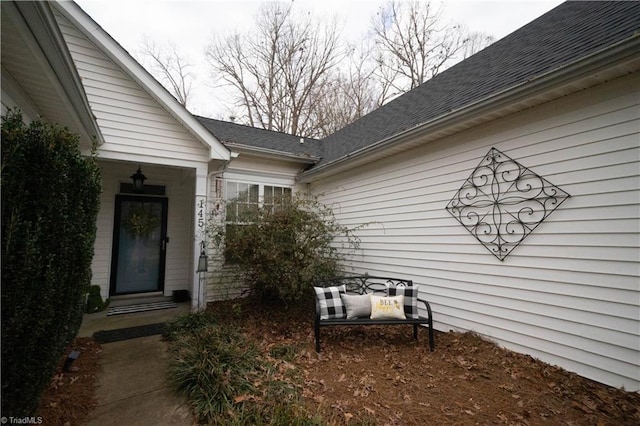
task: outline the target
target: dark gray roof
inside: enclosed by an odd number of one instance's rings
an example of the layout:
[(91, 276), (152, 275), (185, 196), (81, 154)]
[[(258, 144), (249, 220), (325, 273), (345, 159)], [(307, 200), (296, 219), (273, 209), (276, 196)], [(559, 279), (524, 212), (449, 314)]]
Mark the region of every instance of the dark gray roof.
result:
[(318, 159), (322, 157), (321, 148), (322, 144), (319, 140), (308, 138), (304, 138), (304, 143), (300, 143), (300, 137), (284, 133), (266, 130), (225, 121), (218, 120), (197, 116), (195, 116), (204, 126), (224, 144), (242, 145), (249, 148), (254, 148), (273, 151), (285, 154), (292, 154), (303, 158)]
[(497, 94), (516, 87), (631, 37), (640, 30), (640, 1), (617, 1), (607, 2), (585, 1), (570, 1), (562, 4), (478, 53), (439, 74), (435, 77), (320, 141), (309, 139), (301, 145), (298, 137), (201, 117), (196, 118), (222, 141), (295, 154), (322, 158), (319, 164), (326, 164), (367, 147), (372, 146), (393, 136)]
[(630, 37), (640, 29), (640, 1), (600, 2), (578, 1), (564, 3), (485, 49), (441, 73), (435, 77), (333, 134), (323, 139), (324, 150), (323, 163), (332, 161), (453, 111), (528, 81)]

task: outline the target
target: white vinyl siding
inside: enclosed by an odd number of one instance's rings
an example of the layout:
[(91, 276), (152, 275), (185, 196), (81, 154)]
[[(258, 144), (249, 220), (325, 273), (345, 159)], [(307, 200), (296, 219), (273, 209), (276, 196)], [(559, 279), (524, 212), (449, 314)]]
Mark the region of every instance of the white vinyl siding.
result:
[[(265, 189), (268, 202), (269, 190), (266, 188), (291, 188), (295, 193), (295, 176), (303, 170), (306, 165), (290, 161), (270, 158), (266, 159), (254, 155), (241, 153), (238, 157), (231, 162), (223, 174), (210, 177), (208, 198), (210, 211), (225, 205), (226, 199), (232, 198), (237, 191), (230, 193), (227, 187), (228, 183), (240, 190), (239, 184), (258, 185), (258, 202), (262, 204), (265, 200)], [(210, 243), (209, 248), (210, 273), (207, 282), (207, 301), (230, 299), (240, 297), (243, 293), (241, 271), (233, 265), (225, 264), (224, 252)], [(224, 220), (224, 215), (218, 215), (218, 220)]]
[[(436, 329), (446, 331), (452, 329), (475, 330), (506, 346), (602, 382), (631, 391), (640, 388), (640, 120), (640, 77), (637, 73), (446, 138), (315, 183), (312, 191), (323, 195), (323, 201), (332, 205), (341, 224), (351, 226), (369, 224), (359, 232), (363, 250), (349, 262), (354, 271), (413, 279), (433, 306)], [(445, 210), (446, 205), (492, 146), (498, 149), (572, 195), (556, 210), (501, 263)]]
[(56, 16), (80, 76), (92, 110), (95, 115), (105, 141), (99, 148), (99, 154), (103, 158), (126, 159), (127, 154), (148, 158), (150, 162), (180, 166), (193, 162), (209, 161), (209, 148), (203, 145), (131, 78), (61, 15), (56, 10)]

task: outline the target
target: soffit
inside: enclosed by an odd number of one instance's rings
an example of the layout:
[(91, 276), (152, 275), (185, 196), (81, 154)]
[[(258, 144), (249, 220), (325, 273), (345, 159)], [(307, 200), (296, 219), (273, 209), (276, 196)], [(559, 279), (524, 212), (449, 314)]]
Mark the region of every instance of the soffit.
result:
[[(32, 38), (31, 33), (19, 14), (15, 14), (3, 7), (1, 18), (1, 34), (2, 68), (20, 88), (45, 121), (52, 123), (57, 123), (75, 133), (82, 134), (73, 117), (73, 112), (69, 110), (63, 96), (54, 72), (49, 66), (36, 41)], [(83, 147), (90, 147), (91, 141), (86, 137), (82, 137)]]

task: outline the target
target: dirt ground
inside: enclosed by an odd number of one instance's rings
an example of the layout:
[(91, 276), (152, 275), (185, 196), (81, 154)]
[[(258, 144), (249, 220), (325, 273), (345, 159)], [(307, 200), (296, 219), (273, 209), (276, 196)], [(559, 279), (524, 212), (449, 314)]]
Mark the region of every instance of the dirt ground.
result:
[[(96, 405), (96, 396), (97, 376), (100, 366), (100, 355), (102, 351), (100, 345), (90, 338), (78, 338), (67, 348), (56, 369), (55, 374), (49, 386), (42, 395), (36, 416), (41, 417), (43, 425), (62, 426), (75, 426), (84, 424)], [(67, 355), (73, 350), (80, 350), (80, 355), (67, 372), (63, 371), (64, 362)]]
[(300, 368), (305, 400), (312, 410), (321, 409), (324, 418), (335, 424), (419, 425), (491, 425), (495, 424), (528, 425), (640, 425), (640, 394), (612, 388), (542, 362), (531, 357), (506, 350), (471, 333), (435, 333), (435, 352), (429, 352), (427, 331), (419, 329), (419, 341), (413, 340), (411, 326), (328, 327), (322, 329), (322, 351), (319, 356), (314, 350), (313, 321), (308, 308), (302, 309), (308, 313), (293, 316), (274, 310), (256, 310), (255, 306), (237, 305), (231, 310), (236, 314), (227, 314), (230, 304), (209, 307), (218, 313), (218, 318), (238, 323), (266, 349), (276, 346), (294, 346), (297, 354), (292, 363)]
[[(322, 352), (318, 356), (314, 349), (312, 316), (308, 307), (300, 307), (303, 314), (287, 313), (271, 309), (256, 309), (255, 305), (228, 302), (210, 305), (219, 321), (236, 323), (266, 351), (278, 347), (295, 348), (291, 363), (298, 368), (305, 401), (312, 412), (320, 411), (328, 424), (417, 425), (491, 425), (498, 424), (521, 425), (640, 425), (640, 394), (612, 388), (520, 354), (505, 350), (471, 333), (436, 333), (436, 347), (434, 352), (428, 351), (427, 331), (419, 330), (419, 341), (413, 341), (411, 326), (334, 327), (322, 329)], [(79, 425), (84, 423), (95, 406), (96, 375), (99, 368), (101, 347), (90, 339), (78, 339), (73, 346), (83, 352), (70, 373), (61, 372), (62, 364), (42, 400), (38, 414), (47, 425)]]

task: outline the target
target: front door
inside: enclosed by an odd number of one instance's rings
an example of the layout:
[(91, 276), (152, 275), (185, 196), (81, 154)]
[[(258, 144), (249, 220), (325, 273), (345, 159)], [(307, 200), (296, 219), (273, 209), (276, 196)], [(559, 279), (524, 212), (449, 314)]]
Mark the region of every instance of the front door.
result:
[(167, 206), (167, 198), (163, 197), (137, 196), (133, 195), (116, 195), (114, 233), (111, 272), (110, 295), (152, 292), (164, 290), (164, 275), (166, 252)]

